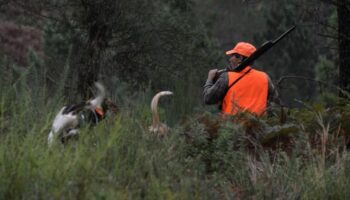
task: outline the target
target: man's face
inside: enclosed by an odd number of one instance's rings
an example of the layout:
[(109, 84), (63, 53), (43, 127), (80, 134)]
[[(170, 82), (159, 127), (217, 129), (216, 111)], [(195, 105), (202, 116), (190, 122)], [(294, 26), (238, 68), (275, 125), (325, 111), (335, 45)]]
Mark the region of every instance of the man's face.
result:
[(231, 67), (235, 67), (242, 62), (243, 57), (240, 55), (235, 53), (235, 54), (228, 55), (230, 56), (229, 61)]

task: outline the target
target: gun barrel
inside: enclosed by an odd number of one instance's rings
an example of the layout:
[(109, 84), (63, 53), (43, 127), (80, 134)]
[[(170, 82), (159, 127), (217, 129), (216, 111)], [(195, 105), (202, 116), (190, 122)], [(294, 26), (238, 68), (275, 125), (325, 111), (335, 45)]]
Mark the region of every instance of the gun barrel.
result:
[(288, 34), (296, 28), (296, 26), (294, 26), (292, 27), (285, 32), (281, 35), (275, 40), (273, 42), (274, 44), (278, 42), (282, 39)]

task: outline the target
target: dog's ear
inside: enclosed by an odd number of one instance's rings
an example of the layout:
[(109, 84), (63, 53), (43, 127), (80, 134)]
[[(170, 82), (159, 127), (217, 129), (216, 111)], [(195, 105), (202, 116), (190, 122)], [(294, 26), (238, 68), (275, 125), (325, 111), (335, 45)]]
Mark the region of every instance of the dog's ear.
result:
[[(105, 110), (109, 110), (110, 111), (114, 114), (117, 114), (119, 112), (119, 108), (118, 107), (111, 99), (107, 98), (104, 100), (104, 104), (106, 108), (105, 109)], [(103, 108), (105, 107), (103, 106), (102, 106)]]

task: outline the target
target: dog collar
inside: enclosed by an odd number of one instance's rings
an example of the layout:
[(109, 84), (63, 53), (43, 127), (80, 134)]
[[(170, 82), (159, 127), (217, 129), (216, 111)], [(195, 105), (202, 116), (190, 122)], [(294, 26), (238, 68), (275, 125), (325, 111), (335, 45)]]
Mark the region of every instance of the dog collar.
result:
[(99, 116), (103, 117), (104, 115), (104, 113), (102, 108), (96, 108), (95, 111)]

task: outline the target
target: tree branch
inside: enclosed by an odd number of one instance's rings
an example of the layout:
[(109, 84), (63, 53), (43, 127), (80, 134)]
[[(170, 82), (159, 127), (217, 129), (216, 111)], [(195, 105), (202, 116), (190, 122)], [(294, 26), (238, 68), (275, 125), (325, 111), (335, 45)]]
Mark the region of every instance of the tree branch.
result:
[(297, 79), (301, 80), (317, 82), (318, 83), (327, 86), (331, 88), (335, 88), (336, 89), (349, 98), (350, 98), (350, 93), (344, 90), (339, 87), (332, 84), (327, 83), (323, 81), (317, 80), (312, 78), (301, 76), (282, 76), (277, 82), (277, 86), (279, 89), (281, 84), (284, 80), (289, 79)]

